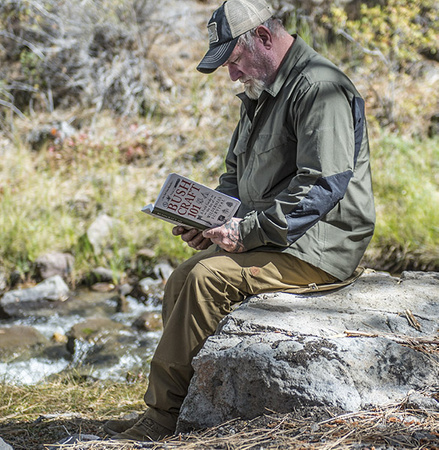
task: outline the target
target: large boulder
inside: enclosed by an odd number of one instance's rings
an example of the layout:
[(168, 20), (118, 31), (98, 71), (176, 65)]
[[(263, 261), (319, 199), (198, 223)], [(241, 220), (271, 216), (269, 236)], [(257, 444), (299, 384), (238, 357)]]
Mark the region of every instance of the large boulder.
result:
[(347, 412), (404, 401), (409, 395), (426, 408), (439, 410), (439, 335), (439, 273), (404, 272), (398, 279), (386, 273), (364, 273), (354, 284), (339, 290), (305, 295), (272, 293), (255, 296), (249, 299), (222, 321), (215, 335), (209, 338), (193, 362), (195, 373), (181, 411), (178, 426), (179, 431), (214, 426), (237, 417), (248, 419), (264, 414), (269, 410), (282, 413), (296, 410), (319, 407), (341, 412)]
[(13, 447), (12, 447), (8, 444), (1, 438), (0, 439), (0, 450), (13, 450)]

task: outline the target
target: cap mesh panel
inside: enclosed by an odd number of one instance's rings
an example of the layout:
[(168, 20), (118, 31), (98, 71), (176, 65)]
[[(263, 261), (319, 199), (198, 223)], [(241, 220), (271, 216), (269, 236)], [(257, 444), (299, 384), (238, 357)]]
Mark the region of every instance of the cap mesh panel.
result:
[(256, 27), (267, 20), (272, 16), (267, 4), (265, 2), (245, 0), (228, 0), (224, 6), (226, 15), (231, 31), (233, 37), (235, 38)]

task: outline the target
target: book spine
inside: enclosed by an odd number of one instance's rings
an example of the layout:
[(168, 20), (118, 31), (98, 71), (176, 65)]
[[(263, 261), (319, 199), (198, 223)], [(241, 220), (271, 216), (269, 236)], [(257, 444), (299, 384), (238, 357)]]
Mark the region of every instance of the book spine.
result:
[(155, 207), (152, 212), (152, 214), (162, 218), (170, 220), (173, 224), (174, 222), (191, 228), (195, 228), (201, 230), (207, 229), (207, 226), (198, 222), (185, 218), (162, 209), (157, 207)]

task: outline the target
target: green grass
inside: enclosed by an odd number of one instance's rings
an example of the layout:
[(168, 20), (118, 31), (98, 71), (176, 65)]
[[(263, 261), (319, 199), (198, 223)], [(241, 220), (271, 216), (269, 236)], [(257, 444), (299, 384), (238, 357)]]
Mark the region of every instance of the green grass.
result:
[(385, 253), (391, 250), (389, 258), (395, 258), (397, 253), (402, 258), (407, 258), (410, 262), (409, 266), (416, 267), (416, 260), (419, 260), (418, 268), (427, 267), (439, 267), (439, 139), (410, 139), (405, 137), (383, 134), (372, 142), (372, 159), (374, 190), (376, 200), (377, 220), (376, 231), (372, 244), (372, 248), (381, 253), (381, 258), (385, 258)]
[[(223, 168), (223, 155), (227, 146), (227, 134), (211, 127), (211, 139), (206, 141), (206, 129), (201, 130), (176, 150), (169, 142), (174, 136), (157, 134), (145, 155), (134, 161), (126, 161), (127, 150), (140, 143), (139, 136), (129, 142), (124, 132), (111, 146), (102, 135), (87, 138), (86, 143), (77, 141), (50, 146), (34, 152), (21, 143), (4, 146), (0, 167), (0, 233), (2, 240), (0, 251), (0, 265), (7, 270), (17, 270), (24, 274), (33, 275), (33, 263), (38, 256), (49, 251), (72, 252), (76, 258), (75, 277), (80, 278), (93, 267), (103, 264), (117, 272), (147, 270), (139, 264), (136, 255), (139, 249), (146, 247), (155, 249), (156, 259), (167, 258), (177, 263), (193, 253), (180, 239), (171, 236), (171, 225), (149, 218), (140, 212), (141, 206), (154, 200), (163, 179), (169, 171), (179, 171), (213, 186)], [(421, 261), (420, 267), (438, 267), (439, 229), (439, 139), (419, 139), (375, 132), (371, 141), (374, 190), (376, 199), (377, 217), (376, 231), (369, 253), (370, 264), (381, 268), (386, 259)], [(87, 229), (100, 213), (106, 213), (117, 221), (106, 246), (101, 253), (94, 254), (84, 238)], [(115, 128), (117, 134), (118, 123), (102, 119), (107, 125)]]
[[(134, 169), (126, 171), (127, 166), (119, 161), (118, 156), (113, 150), (97, 142), (94, 153), (85, 152), (78, 145), (68, 148), (64, 145), (56, 149), (55, 156), (45, 151), (33, 152), (19, 145), (6, 147), (0, 167), (1, 190), (0, 195), (0, 233), (2, 237), (2, 245), (0, 251), (0, 263), (8, 269), (16, 268), (25, 272), (40, 254), (49, 251), (67, 251), (76, 254), (79, 271), (86, 270), (89, 265), (102, 264), (110, 266), (118, 259), (118, 250), (125, 247), (134, 249), (146, 244), (148, 236), (140, 231), (147, 221), (139, 211), (146, 199), (146, 189), (140, 189), (143, 184), (141, 171)], [(89, 247), (80, 244), (88, 228), (99, 213), (105, 213), (117, 220), (113, 235), (109, 242), (107, 252), (90, 256)], [(115, 264), (120, 270), (126, 262), (120, 261)]]

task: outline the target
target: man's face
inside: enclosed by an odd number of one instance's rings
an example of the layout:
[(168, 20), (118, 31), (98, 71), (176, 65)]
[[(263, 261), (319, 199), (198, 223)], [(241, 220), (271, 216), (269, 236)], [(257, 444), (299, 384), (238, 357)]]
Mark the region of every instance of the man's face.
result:
[(250, 99), (258, 99), (262, 92), (273, 80), (276, 71), (276, 67), (272, 57), (259, 40), (256, 37), (255, 42), (254, 50), (250, 51), (246, 46), (241, 45), (237, 45), (229, 58), (223, 65), (228, 67), (230, 77), (232, 81), (239, 81), (244, 84), (245, 92)]

